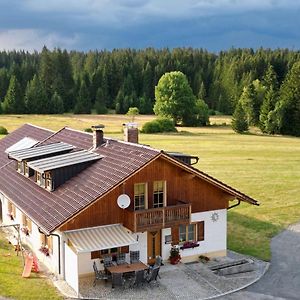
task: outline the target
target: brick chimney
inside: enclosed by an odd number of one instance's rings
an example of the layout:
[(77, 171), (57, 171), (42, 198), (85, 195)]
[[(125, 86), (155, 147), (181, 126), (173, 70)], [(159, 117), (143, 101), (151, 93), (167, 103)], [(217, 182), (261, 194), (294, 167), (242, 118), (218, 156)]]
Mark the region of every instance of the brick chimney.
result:
[(134, 143), (138, 143), (138, 124), (136, 123), (125, 123), (127, 124), (123, 124), (124, 132), (124, 141)]
[(97, 125), (95, 125), (91, 126), (93, 133), (93, 149), (95, 149), (100, 146), (104, 142), (103, 137), (103, 130), (105, 126), (101, 124)]

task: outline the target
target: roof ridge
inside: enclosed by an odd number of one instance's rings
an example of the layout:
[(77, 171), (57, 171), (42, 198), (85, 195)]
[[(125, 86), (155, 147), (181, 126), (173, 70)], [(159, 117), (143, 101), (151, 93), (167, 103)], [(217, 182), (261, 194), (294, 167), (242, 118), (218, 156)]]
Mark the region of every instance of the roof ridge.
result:
[(85, 134), (92, 135), (92, 133), (87, 132), (80, 130), (76, 129), (66, 126), (62, 129), (67, 129), (73, 131)]
[(126, 144), (137, 147), (150, 150), (155, 151), (159, 153), (163, 150), (160, 150), (147, 145), (143, 144), (129, 142), (121, 140), (110, 138), (104, 138), (107, 140), (111, 140), (124, 144)]
[(25, 123), (25, 125), (28, 125), (36, 128), (45, 130), (50, 132), (54, 132), (52, 133), (56, 132), (52, 130), (47, 128), (43, 127), (30, 123)]
[(43, 143), (51, 138), (60, 132), (64, 129), (66, 128), (64, 127), (62, 128), (55, 132), (53, 131), (52, 130), (53, 134), (52, 134), (43, 140), (38, 143), (33, 147), (35, 147)]

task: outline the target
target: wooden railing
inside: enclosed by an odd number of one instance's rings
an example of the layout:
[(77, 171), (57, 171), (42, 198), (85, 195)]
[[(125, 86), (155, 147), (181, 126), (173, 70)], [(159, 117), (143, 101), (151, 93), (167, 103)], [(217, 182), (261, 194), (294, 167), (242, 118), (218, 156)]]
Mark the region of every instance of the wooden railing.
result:
[(158, 208), (142, 210), (132, 211), (127, 211), (126, 213), (124, 225), (134, 232), (139, 232), (149, 230), (153, 230), (171, 227), (181, 224), (190, 224), (191, 208), (191, 204), (179, 204), (181, 205), (170, 206)]

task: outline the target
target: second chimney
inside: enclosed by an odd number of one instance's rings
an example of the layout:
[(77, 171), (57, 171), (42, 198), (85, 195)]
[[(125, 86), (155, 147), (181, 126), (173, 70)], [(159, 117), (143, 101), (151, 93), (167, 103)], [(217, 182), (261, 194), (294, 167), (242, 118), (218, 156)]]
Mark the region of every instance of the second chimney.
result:
[(99, 147), (104, 142), (103, 137), (103, 130), (105, 126), (101, 124), (97, 125), (95, 125), (91, 126), (93, 133), (93, 149), (95, 149)]
[(127, 124), (123, 124), (124, 132), (124, 141), (134, 143), (138, 143), (138, 124), (136, 123), (125, 123)]

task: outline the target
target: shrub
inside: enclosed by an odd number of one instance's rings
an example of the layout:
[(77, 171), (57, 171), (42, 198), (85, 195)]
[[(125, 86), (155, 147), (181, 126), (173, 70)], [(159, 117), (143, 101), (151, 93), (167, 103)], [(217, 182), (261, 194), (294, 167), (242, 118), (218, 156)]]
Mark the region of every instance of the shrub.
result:
[(1, 126), (0, 127), (0, 134), (3, 135), (7, 135), (8, 133), (7, 129), (5, 127)]
[(92, 133), (93, 132), (91, 128), (86, 128), (85, 127), (84, 132)]
[(169, 132), (175, 132), (177, 131), (174, 124), (173, 120), (166, 118), (161, 118), (148, 122), (146, 122), (142, 128), (141, 132), (146, 133), (150, 133)]
[(143, 126), (141, 132), (144, 133), (156, 133), (161, 132), (161, 128), (159, 122), (157, 120), (153, 120), (153, 121), (146, 122)]

